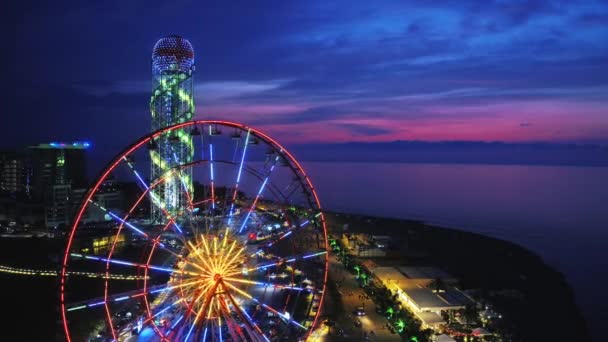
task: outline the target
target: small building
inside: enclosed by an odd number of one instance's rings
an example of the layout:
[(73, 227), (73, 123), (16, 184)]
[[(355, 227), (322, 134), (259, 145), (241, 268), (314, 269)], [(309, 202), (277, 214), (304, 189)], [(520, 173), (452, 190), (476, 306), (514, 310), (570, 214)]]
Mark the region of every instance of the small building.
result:
[(457, 342), (453, 338), (445, 334), (443, 334), (438, 336), (437, 336), (434, 341), (437, 342)]
[(383, 249), (387, 249), (390, 241), (391, 237), (387, 235), (372, 235), (371, 238), (371, 242), (378, 248)]
[[(378, 245), (387, 246), (387, 242), (378, 242), (374, 240), (372, 236), (365, 234), (356, 234), (354, 233), (350, 234), (346, 233), (342, 235), (342, 240), (343, 244), (347, 247), (347, 252), (352, 255), (360, 257), (382, 257), (386, 256), (386, 247), (378, 247)], [(377, 241), (384, 241), (381, 236), (379, 236), (380, 240)]]
[(429, 283), (430, 279), (411, 279), (401, 272), (401, 267), (377, 267), (370, 270), (375, 280), (382, 284), (389, 290), (396, 294), (400, 302), (411, 310), (422, 322), (423, 327), (434, 329), (438, 329), (440, 325), (445, 324), (445, 322), (440, 315), (441, 311), (459, 310), (464, 308), (469, 304), (474, 302), (460, 291), (452, 288), (448, 289), (444, 292), (436, 293), (427, 287)]
[(485, 329), (481, 327), (479, 327), (472, 330), (472, 335), (478, 337), (494, 335), (492, 333)]
[(424, 325), (430, 328), (435, 330), (440, 328), (441, 326), (446, 324), (446, 321), (438, 314), (434, 312), (418, 312), (417, 315)]
[(430, 266), (398, 266), (399, 271), (407, 277), (411, 279), (432, 279), (434, 280), (439, 279), (446, 283), (454, 283), (458, 280), (446, 272), (438, 268)]

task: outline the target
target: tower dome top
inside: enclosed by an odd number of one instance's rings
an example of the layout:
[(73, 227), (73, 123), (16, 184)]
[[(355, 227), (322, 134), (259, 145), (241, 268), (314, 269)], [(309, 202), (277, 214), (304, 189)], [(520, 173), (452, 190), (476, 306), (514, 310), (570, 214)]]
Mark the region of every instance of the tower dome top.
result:
[(186, 72), (190, 71), (194, 63), (194, 51), (190, 42), (186, 39), (177, 35), (172, 35), (160, 39), (155, 45), (153, 49), (152, 58), (153, 69), (155, 72), (176, 71)]

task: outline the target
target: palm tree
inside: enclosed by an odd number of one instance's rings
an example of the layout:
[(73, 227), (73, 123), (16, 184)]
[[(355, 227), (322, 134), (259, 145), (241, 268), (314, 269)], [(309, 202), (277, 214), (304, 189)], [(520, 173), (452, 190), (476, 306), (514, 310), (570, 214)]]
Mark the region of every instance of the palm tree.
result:
[(402, 333), (404, 330), (406, 326), (405, 322), (401, 319), (399, 319), (396, 323), (397, 331), (400, 333)]
[(353, 268), (357, 273), (356, 278), (359, 278), (360, 274), (361, 268), (359, 265), (355, 265)]
[(367, 286), (367, 279), (368, 277), (366, 273), (361, 273), (360, 276), (363, 280), (363, 285), (366, 286)]
[(394, 308), (393, 310), (392, 306), (389, 306), (386, 311), (386, 312), (389, 317), (387, 318), (391, 319), (394, 312)]

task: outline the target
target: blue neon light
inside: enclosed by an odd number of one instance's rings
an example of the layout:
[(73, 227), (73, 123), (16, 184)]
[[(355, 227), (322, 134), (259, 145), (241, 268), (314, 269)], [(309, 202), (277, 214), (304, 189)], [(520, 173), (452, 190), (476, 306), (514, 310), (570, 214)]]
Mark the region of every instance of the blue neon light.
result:
[(133, 171), (146, 190), (149, 190), (149, 188), (142, 178), (136, 170), (133, 170)]
[(173, 304), (169, 306), (168, 306), (154, 315), (153, 317), (152, 315), (153, 318), (161, 314), (169, 309), (173, 306)]
[[(210, 170), (211, 184), (213, 187), (214, 176), (213, 157), (213, 147), (211, 143), (209, 144), (210, 152)], [(212, 201), (212, 208), (215, 209), (215, 198), (213, 198)]]
[(260, 196), (263, 191), (266, 185), (269, 178), (270, 177), (266, 177), (262, 185), (259, 190), (257, 195)]
[(113, 217), (120, 222), (125, 224), (137, 232), (141, 235), (143, 235), (147, 237), (147, 234), (142, 231), (126, 221), (122, 219), (115, 214), (109, 211), (106, 211), (109, 215)]
[(239, 233), (241, 233), (241, 232), (245, 226), (249, 217), (250, 217), (251, 211), (248, 211), (244, 221), (239, 230)]
[[(145, 267), (147, 265), (140, 265), (135, 263), (119, 260), (103, 258), (99, 257), (89, 256), (85, 256), (76, 254), (72, 254), (73, 256), (77, 256), (86, 258), (87, 259), (108, 262), (121, 265)], [(151, 269), (172, 273), (175, 271), (174, 270), (157, 266), (148, 265), (147, 267)]]
[(324, 252), (321, 252), (309, 255), (302, 257), (302, 259), (304, 259), (316, 256), (321, 255), (326, 253), (326, 251), (322, 251)]
[(222, 336), (222, 332), (221, 325), (218, 325), (219, 334), (219, 338), (220, 342), (222, 342), (223, 341)]
[(155, 266), (147, 266), (151, 269), (163, 271), (173, 273), (173, 270), (161, 267)]
[(250, 130), (249, 129), (246, 138), (245, 144), (241, 160), (238, 172), (237, 179), (236, 183), (238, 184), (240, 181), (242, 170), (243, 165), (248, 144), (250, 134)]
[(188, 338), (189, 340), (190, 335), (192, 332), (195, 325), (194, 322), (193, 323), (190, 328), (184, 340), (184, 342), (187, 342)]
[(179, 317), (174, 323), (171, 327), (170, 330), (173, 330), (177, 325), (183, 318), (184, 317), (183, 315)]

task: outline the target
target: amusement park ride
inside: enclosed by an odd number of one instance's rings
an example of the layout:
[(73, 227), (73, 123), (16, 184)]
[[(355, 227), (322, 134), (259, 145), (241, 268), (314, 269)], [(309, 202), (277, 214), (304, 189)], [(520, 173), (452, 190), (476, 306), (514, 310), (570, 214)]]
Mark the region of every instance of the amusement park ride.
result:
[[(327, 275), (327, 239), (324, 219), (315, 189), (301, 166), (285, 148), (260, 131), (237, 123), (218, 121), (191, 121), (163, 129), (143, 137), (122, 152), (111, 162), (86, 195), (72, 225), (61, 271), (61, 306), (67, 341), (77, 340), (80, 319), (91, 317), (85, 311), (104, 312), (106, 327), (99, 331), (109, 340), (184, 341), (269, 341), (286, 336), (290, 340), (306, 338), (318, 321)], [(137, 167), (148, 156), (151, 142), (178, 129), (200, 132), (194, 144), (196, 159), (186, 164), (176, 163), (167, 169), (164, 176), (151, 183), (145, 181)], [(113, 230), (113, 242), (102, 255), (84, 254), (74, 242), (85, 232), (87, 211), (101, 210), (118, 225)], [(102, 184), (113, 175), (118, 178), (129, 174), (142, 190), (126, 210), (114, 210), (95, 202)], [(168, 180), (179, 181), (189, 203), (173, 215), (154, 197), (154, 189)], [(69, 272), (99, 270), (100, 265), (107, 275), (93, 287), (90, 279), (68, 277)], [(201, 179), (202, 185), (191, 192), (179, 176), (184, 167), (191, 168), (195, 179)], [(84, 286), (99, 290), (90, 301), (70, 295)], [(146, 217), (151, 203), (158, 206), (166, 216), (162, 221), (153, 221)], [(140, 280), (126, 284), (112, 277), (113, 272), (124, 274), (130, 272)], [(133, 322), (118, 319), (116, 313), (126, 308), (132, 308)], [(241, 133), (239, 138), (212, 132), (229, 131)]]
[[(328, 271), (327, 234), (323, 215), (317, 194), (309, 178), (299, 163), (283, 146), (261, 131), (235, 122), (191, 119), (194, 108), (190, 95), (181, 82), (188, 82), (191, 65), (171, 64), (172, 71), (185, 67), (188, 73), (163, 74), (157, 81), (151, 104), (153, 115), (153, 132), (135, 141), (110, 162), (85, 195), (69, 231), (60, 277), (61, 314), (66, 341), (245, 341), (306, 340), (319, 320)], [(77, 241), (91, 232), (88, 226), (91, 211), (103, 212), (111, 226), (111, 242), (105, 249), (90, 253)], [(103, 185), (109, 178), (138, 183), (139, 193), (118, 209), (100, 202)], [(77, 272), (101, 272), (105, 277), (87, 278), (69, 276)], [(116, 278), (112, 274), (133, 275), (130, 281)], [(162, 124), (159, 116), (172, 116)], [(177, 55), (170, 48), (161, 53)], [(176, 109), (184, 115), (175, 116)]]

